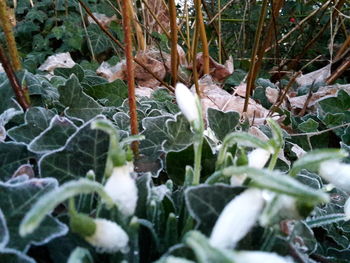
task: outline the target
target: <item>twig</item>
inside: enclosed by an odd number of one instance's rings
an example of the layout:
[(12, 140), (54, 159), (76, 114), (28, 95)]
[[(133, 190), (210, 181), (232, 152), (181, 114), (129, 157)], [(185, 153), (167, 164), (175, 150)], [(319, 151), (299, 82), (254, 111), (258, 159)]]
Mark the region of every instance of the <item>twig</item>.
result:
[[(124, 46), (120, 43), (120, 41), (115, 38), (97, 19), (92, 13), (91, 11), (82, 0), (77, 0), (81, 5), (87, 13), (96, 23), (105, 34), (116, 44), (123, 50), (125, 50)], [(171, 91), (174, 92), (174, 88), (170, 86), (158, 77), (154, 72), (150, 70), (140, 61), (135, 57), (134, 56), (133, 60), (153, 77), (158, 81), (164, 86)]]
[(173, 0), (169, 0), (169, 11), (170, 17), (171, 37), (171, 67), (172, 85), (175, 86), (177, 81), (178, 60), (177, 42), (178, 40), (177, 30), (176, 15), (176, 10), (175, 1)]
[(0, 21), (2, 29), (3, 29), (6, 40), (9, 53), (10, 59), (15, 71), (19, 71), (21, 68), (21, 64), (18, 53), (16, 45), (16, 42), (14, 37), (11, 23), (9, 17), (7, 13), (7, 9), (6, 0), (0, 0)]
[(325, 133), (341, 128), (345, 127), (350, 126), (350, 123), (347, 123), (340, 125), (329, 128), (321, 131), (315, 132), (300, 133), (292, 134), (288, 134), (292, 137), (301, 136), (309, 136), (309, 137), (322, 134)]
[(248, 108), (249, 100), (254, 84), (255, 79), (253, 79), (254, 74), (253, 73), (255, 67), (256, 59), (256, 58), (260, 44), (261, 35), (263, 27), (267, 9), (268, 4), (268, 0), (264, 0), (261, 8), (260, 15), (258, 23), (258, 28), (257, 28), (255, 36), (253, 49), (251, 55), (251, 60), (250, 67), (247, 80), (246, 92), (245, 97), (245, 101), (243, 109), (243, 112), (247, 112)]
[[(209, 74), (209, 51), (207, 38), (205, 28), (202, 12), (201, 7), (201, 0), (194, 0), (195, 4), (196, 16), (196, 27), (199, 32), (199, 34), (201, 41), (202, 45), (203, 63), (203, 73), (205, 74)], [(193, 59), (196, 59), (196, 56), (194, 56)]]
[(219, 15), (220, 14), (227, 8), (236, 1), (238, 0), (230, 0), (226, 5), (222, 7), (220, 11), (215, 15), (212, 17), (208, 24), (209, 26), (213, 21), (217, 20), (216, 19)]
[(23, 110), (27, 110), (30, 106), (28, 91), (24, 91), (20, 85), (15, 74), (13, 69), (12, 68), (10, 63), (7, 58), (1, 45), (0, 46), (0, 60), (9, 80), (9, 81), (16, 96), (17, 100), (23, 109)]
[[(125, 45), (125, 49), (127, 73), (128, 93), (129, 109), (130, 113), (130, 117), (131, 135), (138, 135), (138, 127), (136, 105), (135, 91), (134, 74), (133, 62), (132, 47), (132, 37), (130, 15), (131, 14), (130, 9), (130, 5), (129, 0), (122, 0), (123, 27), (124, 31)], [(138, 142), (135, 140), (132, 144), (132, 149), (135, 155), (138, 156)]]

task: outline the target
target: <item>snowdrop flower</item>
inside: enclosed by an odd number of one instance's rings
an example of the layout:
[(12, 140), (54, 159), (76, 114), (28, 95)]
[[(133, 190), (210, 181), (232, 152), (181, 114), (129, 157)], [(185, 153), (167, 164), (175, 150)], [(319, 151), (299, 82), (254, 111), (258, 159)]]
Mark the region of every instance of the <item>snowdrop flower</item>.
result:
[(181, 111), (188, 121), (191, 122), (198, 121), (200, 117), (197, 106), (195, 97), (193, 93), (183, 84), (179, 82), (176, 86), (175, 91), (176, 100), (179, 107)]
[(335, 186), (339, 188), (349, 192), (350, 190), (350, 165), (348, 164), (338, 162), (340, 161), (330, 160), (332, 161), (328, 161), (321, 163), (319, 170), (319, 172), (320, 176)]
[[(248, 166), (251, 167), (260, 169), (263, 168), (269, 159), (271, 154), (270, 153), (270, 152), (260, 148), (257, 148), (248, 153), (247, 157), (248, 159)], [(230, 184), (233, 186), (237, 186), (242, 185), (245, 180), (247, 176), (246, 174), (243, 174), (238, 176), (236, 175), (232, 176), (230, 180)]]
[(346, 219), (346, 220), (350, 220), (350, 198), (348, 198), (344, 205), (344, 211)]
[(270, 157), (270, 152), (260, 148), (258, 148), (248, 153), (248, 166), (255, 168), (263, 168), (269, 159)]
[(85, 240), (95, 247), (97, 251), (101, 252), (114, 253), (120, 251), (124, 253), (128, 252), (128, 246), (129, 238), (125, 231), (121, 227), (115, 223), (111, 221), (104, 219), (94, 219), (95, 227), (95, 232), (90, 236), (85, 236)]
[[(262, 196), (262, 191), (257, 189), (248, 189), (236, 197), (228, 203), (220, 215), (212, 231), (210, 238), (210, 242), (214, 247), (223, 248), (233, 248), (237, 243), (240, 240), (244, 237), (253, 226), (258, 218), (262, 209), (264, 205), (264, 200)], [(258, 261), (261, 262), (266, 262), (264, 261)]]
[(115, 203), (121, 213), (127, 216), (130, 216), (134, 214), (136, 207), (138, 195), (137, 196), (138, 192), (135, 180), (131, 177), (130, 173), (131, 167), (127, 163), (126, 165), (114, 167), (112, 174), (108, 179), (104, 187), (105, 190)]
[(291, 258), (287, 257), (282, 257), (278, 255), (275, 253), (262, 252), (258, 251), (254, 251), (248, 252), (249, 251), (245, 252), (240, 252), (235, 254), (235, 262), (244, 263), (255, 263), (259, 262), (278, 263), (292, 263), (293, 261)]

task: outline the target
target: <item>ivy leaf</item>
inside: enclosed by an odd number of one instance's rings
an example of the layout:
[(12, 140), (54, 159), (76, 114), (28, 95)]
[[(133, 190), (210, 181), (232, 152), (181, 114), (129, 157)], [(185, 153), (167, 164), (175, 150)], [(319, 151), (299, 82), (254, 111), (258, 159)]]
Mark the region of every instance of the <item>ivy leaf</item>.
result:
[(168, 137), (166, 127), (165, 125), (167, 120), (172, 119), (172, 116), (168, 115), (165, 115), (157, 117), (148, 117), (142, 120), (142, 124), (144, 131), (142, 134), (145, 136), (145, 140), (141, 141), (140, 146), (140, 151), (141, 153), (154, 159), (154, 160), (158, 158), (161, 152), (162, 147), (161, 146), (163, 142)]
[(0, 183), (0, 206), (4, 214), (8, 227), (10, 239), (6, 247), (19, 250), (24, 252), (28, 250), (31, 244), (41, 245), (46, 243), (56, 237), (61, 236), (67, 233), (68, 229), (66, 226), (50, 216), (47, 216), (44, 220), (41, 228), (39, 228), (34, 232), (26, 237), (22, 237), (19, 235), (18, 228), (22, 219), (27, 212), (36, 201), (39, 200), (42, 195), (56, 188), (58, 183), (55, 179), (51, 178), (40, 179), (34, 178), (33, 179), (17, 182)]
[(75, 75), (71, 75), (71, 77), (66, 81), (65, 85), (57, 87), (60, 95), (59, 101), (67, 107), (65, 111), (66, 115), (70, 117), (74, 117), (87, 121), (99, 114), (102, 113), (103, 109), (95, 100), (83, 92), (80, 84), (79, 83), (78, 79)]
[(194, 217), (200, 225), (201, 230), (205, 233), (209, 234), (213, 227), (218, 217), (228, 202), (229, 202), (237, 195), (244, 191), (245, 187), (232, 187), (227, 185), (221, 184), (217, 184), (215, 185), (202, 185), (193, 187), (189, 187), (185, 192), (185, 197), (186, 205), (192, 217)]
[(350, 96), (347, 92), (343, 90), (339, 90), (336, 97), (332, 97), (323, 99), (318, 102), (324, 112), (333, 113), (342, 113), (348, 110), (349, 109), (350, 101)]
[(319, 127), (319, 123), (314, 120), (311, 118), (307, 119), (309, 120), (303, 122), (298, 125), (298, 129), (302, 131), (303, 132), (316, 132), (318, 127)]
[(44, 153), (55, 150), (61, 147), (65, 144), (67, 140), (77, 129), (73, 122), (66, 118), (57, 115), (53, 118), (52, 118), (48, 128), (45, 130), (38, 136), (28, 145), (28, 149), (33, 152), (38, 153)]
[[(94, 170), (99, 181), (103, 176), (106, 161), (109, 142), (109, 137), (105, 132), (98, 130), (91, 130), (90, 125), (93, 119), (78, 129), (69, 139), (64, 147), (59, 150), (44, 155), (39, 161), (39, 169), (41, 177), (54, 177), (61, 182), (86, 176), (86, 173), (90, 170)], [(101, 118), (99, 116), (94, 119)]]
[(27, 164), (31, 158), (34, 158), (34, 154), (27, 150), (27, 146), (24, 144), (13, 142), (0, 142), (0, 180), (7, 181), (19, 167), (23, 164)]
[(99, 84), (100, 85), (90, 86), (85, 89), (85, 92), (92, 97), (97, 100), (101, 100), (103, 99), (106, 101), (102, 104), (105, 106), (113, 106), (117, 107), (122, 105), (123, 101), (128, 97), (128, 90), (127, 86), (123, 81), (118, 79), (111, 83)]
[(209, 108), (207, 113), (208, 117), (209, 127), (212, 129), (219, 140), (222, 141), (227, 134), (235, 131), (236, 126), (239, 124), (239, 120), (240, 116), (238, 112), (231, 111), (225, 112), (211, 108)]
[(184, 116), (183, 114), (177, 114), (176, 116), (175, 114), (175, 119), (170, 119), (166, 121), (167, 137), (162, 147), (164, 151), (164, 152), (175, 151), (179, 151), (184, 149), (188, 146), (192, 144), (194, 135), (191, 130), (190, 124)]
[(54, 117), (55, 113), (50, 110), (40, 107), (30, 107), (26, 112), (24, 117), (25, 123), (8, 130), (8, 135), (14, 140), (18, 142), (29, 143), (37, 136), (47, 128), (50, 124), (50, 120)]
[(58, 68), (54, 70), (54, 75), (56, 76), (60, 76), (66, 79), (69, 79), (73, 73), (78, 79), (80, 83), (81, 82), (84, 80), (85, 74), (83, 69), (79, 64), (75, 64), (72, 68)]
[(113, 46), (113, 44), (109, 38), (104, 34), (102, 32), (100, 28), (95, 24), (90, 24), (87, 28), (87, 33), (89, 36), (91, 40), (91, 43), (93, 51), (95, 54), (99, 54), (107, 50)]
[(10, 249), (6, 248), (7, 249), (0, 249), (0, 262), (13, 263), (35, 263), (35, 260), (29, 257), (23, 253), (19, 251), (14, 249)]

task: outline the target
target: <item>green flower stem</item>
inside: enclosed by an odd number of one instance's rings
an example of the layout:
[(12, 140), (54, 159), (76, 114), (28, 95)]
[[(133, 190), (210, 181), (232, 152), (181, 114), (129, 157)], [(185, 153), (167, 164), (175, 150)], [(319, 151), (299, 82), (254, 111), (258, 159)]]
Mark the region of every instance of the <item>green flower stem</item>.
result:
[(194, 164), (194, 172), (193, 185), (198, 185), (200, 182), (201, 161), (202, 154), (203, 138), (203, 134), (198, 134), (198, 138), (197, 139), (194, 143), (194, 153), (195, 157)]
[(274, 154), (273, 154), (271, 159), (269, 163), (268, 169), (272, 171), (274, 169), (277, 162), (279, 150), (280, 149), (276, 150), (275, 150)]
[(200, 182), (201, 162), (202, 152), (204, 127), (204, 123), (202, 113), (202, 109), (201, 102), (198, 96), (196, 96), (196, 104), (198, 112), (199, 117), (198, 120), (194, 121), (192, 124), (195, 132), (194, 145), (194, 170), (193, 185), (198, 185)]

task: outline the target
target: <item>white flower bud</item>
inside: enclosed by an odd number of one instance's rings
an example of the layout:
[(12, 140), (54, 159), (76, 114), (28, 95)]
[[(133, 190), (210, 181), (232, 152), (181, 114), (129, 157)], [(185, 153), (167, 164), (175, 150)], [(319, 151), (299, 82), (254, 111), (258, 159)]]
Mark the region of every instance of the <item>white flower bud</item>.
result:
[(128, 165), (121, 166), (115, 167), (114, 166), (112, 174), (108, 179), (105, 185), (104, 189), (116, 204), (120, 212), (126, 216), (130, 216), (134, 214), (137, 204), (138, 192), (135, 180), (131, 177), (130, 172), (130, 166)]
[(287, 257), (282, 257), (276, 254), (277, 253), (272, 253), (256, 251), (249, 251), (245, 252), (240, 252), (235, 254), (235, 262), (246, 263), (266, 262), (271, 263), (292, 263), (293, 261), (291, 258)]
[(128, 252), (128, 246), (129, 238), (125, 231), (121, 227), (115, 223), (111, 221), (104, 219), (95, 219), (94, 221), (96, 225), (96, 229), (94, 234), (90, 236), (85, 237), (86, 241), (95, 247), (98, 252), (102, 252), (113, 253), (120, 251), (124, 253)]
[(350, 198), (348, 198), (344, 205), (344, 211), (346, 219), (346, 220), (350, 220)]
[(320, 176), (335, 186), (346, 191), (350, 192), (350, 166), (349, 164), (341, 163), (338, 161), (331, 160), (333, 161), (328, 161), (321, 163), (319, 170), (319, 172)]
[(237, 242), (241, 240), (248, 232), (253, 226), (257, 220), (264, 205), (264, 201), (261, 190), (255, 189), (248, 189), (236, 197), (228, 203), (220, 215), (212, 231), (210, 239), (210, 243), (215, 247), (222, 248), (232, 248), (236, 246)]
[(184, 84), (180, 83), (179, 82), (176, 86), (175, 93), (177, 103), (181, 111), (186, 118), (189, 122), (198, 121), (200, 117), (196, 103), (196, 100), (194, 95)]
[(260, 148), (258, 148), (248, 153), (248, 166), (256, 168), (263, 168), (269, 159), (270, 157), (270, 152)]

